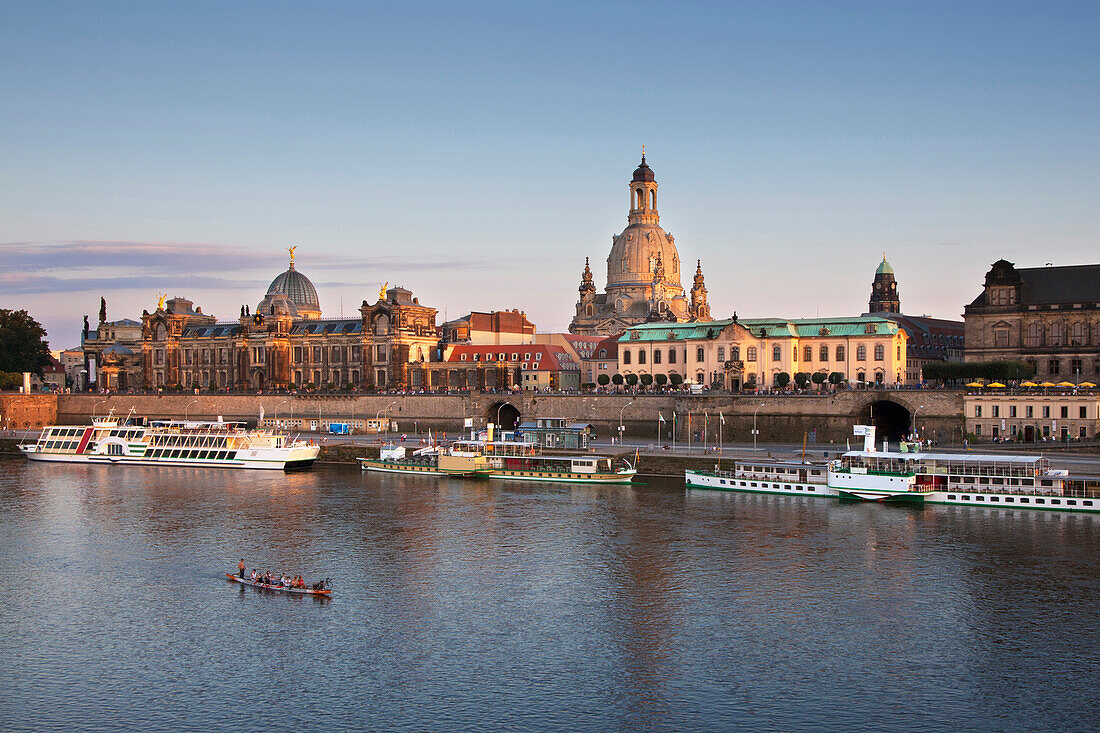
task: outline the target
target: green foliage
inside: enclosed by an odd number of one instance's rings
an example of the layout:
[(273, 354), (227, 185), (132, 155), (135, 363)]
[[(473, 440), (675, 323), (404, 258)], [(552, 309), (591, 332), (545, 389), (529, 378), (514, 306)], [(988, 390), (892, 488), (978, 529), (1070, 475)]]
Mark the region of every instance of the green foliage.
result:
[(654, 379), (652, 374), (645, 373), (640, 376), (640, 380), (643, 386), (649, 386), (653, 383)]
[(48, 346), (45, 340), (46, 332), (25, 310), (14, 311), (0, 308), (0, 372), (30, 372), (43, 378), (45, 367), (50, 364)]
[(806, 387), (809, 382), (810, 378), (808, 374), (804, 372), (797, 372), (794, 376), (795, 383), (800, 389)]
[(597, 383), (602, 386), (606, 386), (610, 383), (611, 379), (607, 374), (600, 374), (597, 378)]
[(22, 377), (21, 373), (15, 372), (0, 372), (0, 390), (17, 390), (22, 384)]
[(661, 373), (656, 375), (655, 374), (655, 379), (656, 383), (660, 386), (664, 386), (668, 381), (668, 375)]
[(843, 373), (834, 371), (829, 374), (828, 379), (829, 383), (835, 386), (841, 385), (845, 380), (845, 376)]
[(623, 375), (619, 374), (614, 374), (611, 379), (614, 384), (619, 385), (623, 385), (624, 381)]
[(639, 380), (638, 375), (634, 374), (628, 374), (625, 378), (628, 385), (633, 387), (637, 384)]
[(818, 371), (814, 373), (811, 378), (814, 384), (821, 385), (827, 380), (827, 373)]
[(925, 379), (946, 381), (953, 380), (968, 380), (982, 379), (993, 380), (1023, 380), (1031, 378), (1035, 373), (1035, 367), (1024, 362), (1002, 360), (985, 362), (932, 362), (924, 365), (922, 372)]
[(673, 373), (669, 375), (669, 380), (672, 386), (678, 386), (684, 382), (683, 376), (677, 373)]
[(791, 377), (788, 373), (784, 372), (779, 372), (775, 377), (775, 384), (781, 388), (786, 388), (791, 381)]

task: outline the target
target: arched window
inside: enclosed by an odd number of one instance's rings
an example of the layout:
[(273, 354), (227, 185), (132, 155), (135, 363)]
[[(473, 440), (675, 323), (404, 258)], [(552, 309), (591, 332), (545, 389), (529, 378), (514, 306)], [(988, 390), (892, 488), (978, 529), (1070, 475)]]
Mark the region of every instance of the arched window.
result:
[(593, 308), (592, 304), (587, 304), (585, 308), (585, 315), (591, 317), (593, 314)]
[(650, 209), (657, 209), (657, 194), (656, 190), (652, 190), (650, 194)]
[(606, 358), (607, 354), (607, 353), (606, 349), (600, 349), (599, 352), (599, 358), (604, 359), (602, 358)]
[(1041, 344), (1041, 331), (1038, 323), (1031, 323), (1027, 325), (1026, 334), (1026, 345), (1029, 347), (1039, 347)]
[(821, 345), (819, 351), (819, 361), (827, 362), (829, 358), (829, 350), (827, 345)]
[(746, 356), (747, 354), (747, 361), (752, 362), (757, 362), (757, 349), (754, 345), (747, 348)]
[(622, 358), (623, 364), (627, 365), (631, 364), (631, 351), (625, 349), (622, 354), (623, 360)]
[(856, 360), (859, 361), (866, 361), (866, 346), (863, 344), (859, 344), (857, 347)]
[(884, 361), (884, 346), (881, 344), (876, 344), (874, 348), (874, 357), (876, 361)]
[(640, 349), (638, 353), (638, 364), (640, 365), (646, 363), (646, 352)]
[(1100, 346), (1100, 320), (1094, 324), (1093, 331), (1093, 345)]
[(154, 325), (153, 334), (153, 341), (165, 341), (165, 328), (163, 323), (158, 323)]
[(653, 364), (660, 364), (662, 361), (662, 351), (659, 349), (655, 349), (653, 355)]
[(1048, 344), (1051, 346), (1062, 346), (1062, 328), (1060, 323), (1055, 322), (1055, 323), (1050, 324), (1048, 332)]
[(1076, 346), (1081, 346), (1086, 345), (1087, 341), (1085, 323), (1078, 321), (1071, 325), (1070, 344)]
[(842, 344), (836, 347), (836, 361), (840, 362), (844, 361), (845, 357), (845, 348)]
[(668, 363), (673, 364), (677, 363), (676, 351), (673, 347), (668, 350)]

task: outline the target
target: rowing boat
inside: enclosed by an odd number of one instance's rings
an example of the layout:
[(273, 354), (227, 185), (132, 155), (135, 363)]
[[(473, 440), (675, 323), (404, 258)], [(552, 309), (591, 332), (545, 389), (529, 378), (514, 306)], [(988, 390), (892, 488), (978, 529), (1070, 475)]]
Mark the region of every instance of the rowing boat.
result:
[(326, 596), (331, 596), (333, 590), (327, 589), (315, 590), (311, 588), (297, 588), (285, 587), (281, 585), (256, 582), (232, 574), (226, 573), (227, 579), (241, 584), (268, 590), (293, 594), (300, 594)]

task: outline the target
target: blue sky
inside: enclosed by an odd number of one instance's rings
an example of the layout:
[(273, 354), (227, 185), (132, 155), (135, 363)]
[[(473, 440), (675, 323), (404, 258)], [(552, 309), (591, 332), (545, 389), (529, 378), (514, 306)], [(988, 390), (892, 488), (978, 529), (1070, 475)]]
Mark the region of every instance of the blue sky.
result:
[(0, 14), (0, 307), (26, 307), (48, 327), (54, 348), (75, 344), (82, 314), (95, 314), (105, 294), (111, 319), (139, 315), (162, 292), (190, 297), (207, 312), (233, 318), (243, 302), (254, 306), (286, 261), (285, 247), (297, 243), (298, 267), (317, 284), (326, 316), (351, 312), (383, 282), (404, 285), (451, 318), (473, 309), (522, 308), (542, 331), (568, 326), (585, 255), (602, 287), (611, 235), (626, 226), (627, 182), (644, 144), (660, 185), (662, 225), (675, 235), (682, 261), (702, 260), (715, 316), (851, 315), (865, 310), (871, 278), (884, 249), (896, 271), (905, 312), (955, 318), (976, 294), (988, 264), (1003, 256), (1022, 266), (1097, 262), (1100, 218), (1100, 3), (327, 3), (27, 3), (2, 1)]

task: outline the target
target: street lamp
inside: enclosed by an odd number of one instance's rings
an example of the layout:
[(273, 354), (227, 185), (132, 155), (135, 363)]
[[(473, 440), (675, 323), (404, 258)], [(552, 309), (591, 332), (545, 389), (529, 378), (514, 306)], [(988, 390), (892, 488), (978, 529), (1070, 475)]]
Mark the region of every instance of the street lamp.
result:
[(498, 406), (496, 423), (498, 432), (501, 430), (501, 425), (500, 421), (501, 413), (503, 407), (511, 404), (508, 402), (504, 402)]
[(625, 409), (629, 406), (635, 401), (631, 400), (624, 404), (620, 411), (620, 420), (618, 429), (619, 433), (619, 440), (621, 445), (623, 441), (623, 436), (625, 429), (623, 422), (623, 417)]
[(917, 414), (919, 413), (919, 410), (924, 408), (924, 405), (920, 405), (915, 408), (913, 416), (912, 427), (912, 431), (914, 436), (918, 436), (918, 441), (919, 439), (916, 421)]
[(275, 407), (274, 412), (274, 419), (276, 423), (276, 428), (278, 425), (278, 409), (282, 404), (286, 404), (287, 400), (283, 400), (278, 403)]
[(753, 440), (754, 446), (753, 448), (754, 452), (758, 450), (757, 445), (757, 437), (759, 432), (757, 428), (757, 414), (760, 408), (764, 406), (765, 403), (761, 403), (754, 411), (753, 418)]
[(99, 401), (95, 403), (93, 407), (92, 416), (95, 417), (96, 415), (96, 411), (99, 404), (103, 404), (109, 400), (105, 399)]
[[(380, 422), (380, 415), (388, 411), (390, 407), (396, 404), (396, 401), (393, 401), (387, 405), (383, 408), (376, 412), (376, 423)], [(387, 424), (387, 433), (389, 430)]]
[(194, 399), (188, 403), (185, 407), (185, 421), (188, 420), (188, 416), (189, 408), (191, 405), (196, 403), (200, 401), (199, 399)]

